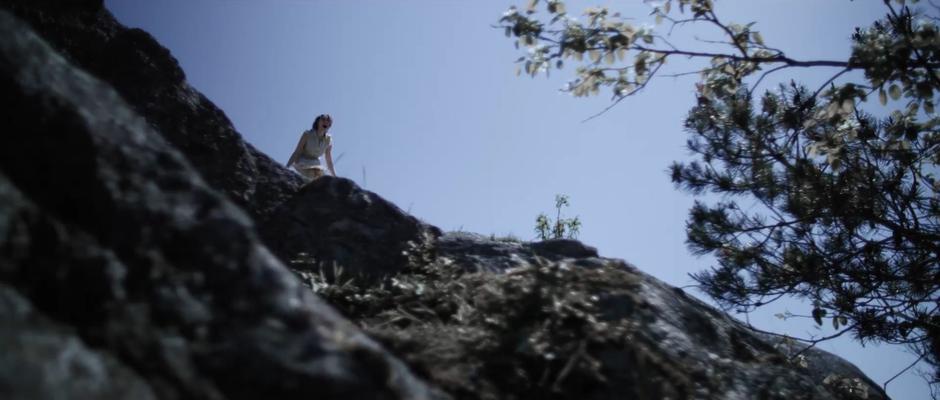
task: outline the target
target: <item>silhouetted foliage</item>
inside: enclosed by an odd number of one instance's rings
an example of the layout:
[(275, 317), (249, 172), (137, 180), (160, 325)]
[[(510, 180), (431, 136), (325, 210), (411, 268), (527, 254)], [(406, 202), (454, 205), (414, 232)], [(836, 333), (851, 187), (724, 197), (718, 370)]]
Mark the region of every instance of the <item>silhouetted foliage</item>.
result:
[[(723, 200), (714, 204), (696, 201), (687, 224), (688, 244), (695, 254), (714, 254), (719, 265), (693, 276), (721, 305), (744, 312), (789, 295), (811, 300), (810, 316), (819, 324), (830, 323), (839, 335), (849, 331), (859, 339), (905, 344), (936, 367), (940, 356), (940, 183), (935, 177), (940, 161), (940, 122), (935, 111), (940, 81), (940, 36), (937, 28), (936, 5), (920, 11), (902, 0), (885, 1), (886, 15), (866, 28), (857, 28), (852, 35), (852, 56), (847, 60), (797, 60), (766, 44), (753, 23), (742, 25), (720, 21), (711, 0), (668, 0), (655, 3), (652, 15), (671, 31), (689, 24), (715, 28), (725, 38), (702, 45), (717, 52), (677, 48), (652, 27), (639, 27), (605, 8), (590, 8), (581, 21), (569, 17), (561, 1), (534, 1), (523, 12), (513, 7), (499, 20), (508, 35), (530, 51), (518, 60), (528, 75), (563, 67), (563, 59), (574, 59), (579, 65), (568, 89), (575, 96), (595, 94), (603, 87), (612, 88), (614, 104), (644, 88), (670, 57), (708, 60), (696, 85), (697, 101), (685, 120), (694, 161), (674, 163), (669, 170), (676, 185), (693, 194), (717, 193)], [(807, 88), (794, 82), (757, 93), (766, 75), (804, 67), (834, 68), (835, 74), (820, 88)], [(850, 71), (863, 71), (864, 78), (849, 80)], [(537, 12), (538, 3), (547, 4), (547, 15)]]

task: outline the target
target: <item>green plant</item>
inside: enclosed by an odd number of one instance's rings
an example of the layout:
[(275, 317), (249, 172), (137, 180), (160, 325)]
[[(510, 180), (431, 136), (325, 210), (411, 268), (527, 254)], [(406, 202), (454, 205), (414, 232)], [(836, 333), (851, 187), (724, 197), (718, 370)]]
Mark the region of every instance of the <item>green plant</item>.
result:
[(538, 239), (542, 240), (567, 238), (574, 239), (579, 235), (581, 224), (580, 220), (577, 216), (573, 218), (562, 218), (562, 208), (570, 205), (568, 195), (557, 194), (555, 197), (556, 216), (553, 222), (547, 214), (541, 213), (537, 216), (535, 230)]

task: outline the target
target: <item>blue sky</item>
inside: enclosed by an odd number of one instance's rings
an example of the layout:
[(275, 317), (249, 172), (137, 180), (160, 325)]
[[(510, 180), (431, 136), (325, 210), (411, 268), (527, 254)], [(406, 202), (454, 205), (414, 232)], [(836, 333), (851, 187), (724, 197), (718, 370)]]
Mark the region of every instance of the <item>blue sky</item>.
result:
[[(536, 214), (552, 211), (555, 193), (569, 194), (572, 206), (565, 211), (583, 221), (581, 240), (598, 248), (602, 256), (622, 258), (676, 287), (692, 284), (687, 274), (707, 268), (712, 260), (691, 256), (684, 245), (685, 219), (694, 198), (673, 188), (665, 169), (673, 160), (688, 160), (682, 121), (694, 101), (694, 77), (657, 79), (639, 96), (627, 100), (598, 119), (580, 122), (609, 105), (609, 93), (590, 99), (574, 98), (558, 90), (572, 77), (573, 66), (536, 79), (516, 76), (513, 61), (523, 54), (493, 26), (510, 5), (522, 6), (522, 0), (461, 1), (457, 0), (308, 0), (106, 0), (107, 7), (126, 25), (148, 30), (177, 57), (191, 84), (223, 109), (247, 141), (283, 164), (302, 133), (321, 112), (333, 115), (334, 156), (337, 172), (392, 201), (418, 217), (445, 230), (460, 230), (533, 239)], [(865, 26), (884, 12), (881, 0), (741, 0), (717, 2), (718, 13), (725, 21), (756, 22), (766, 42), (799, 59), (845, 59), (849, 53), (849, 37), (855, 26)], [(915, 359), (898, 347), (870, 344), (863, 348), (846, 338), (818, 345), (851, 361), (881, 384)], [(809, 308), (794, 301), (773, 305), (746, 317), (759, 328), (801, 336), (831, 334), (806, 321), (780, 321), (772, 316), (785, 310), (805, 315)], [(578, 14), (588, 6), (605, 5), (644, 22), (651, 8), (638, 0), (622, 1), (567, 1), (569, 13)], [(929, 399), (923, 379), (909, 372), (888, 385), (889, 394), (896, 399)], [(821, 84), (831, 71), (804, 70), (775, 75), (775, 79)], [(695, 68), (678, 58), (669, 62), (674, 73)], [(684, 32), (686, 37), (718, 38), (713, 31)], [(677, 43), (700, 46), (676, 32)]]

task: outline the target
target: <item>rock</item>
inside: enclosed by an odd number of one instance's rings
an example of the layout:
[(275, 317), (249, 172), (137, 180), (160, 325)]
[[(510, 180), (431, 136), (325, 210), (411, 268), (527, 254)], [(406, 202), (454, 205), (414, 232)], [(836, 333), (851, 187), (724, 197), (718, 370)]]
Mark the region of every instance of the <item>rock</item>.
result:
[(0, 6), (4, 6), (31, 24), (37, 32), (70, 61), (108, 83), (159, 133), (182, 153), (213, 188), (221, 191), (256, 218), (264, 218), (283, 201), (292, 196), (302, 183), (301, 178), (244, 141), (223, 112), (204, 96), (189, 85), (176, 59), (149, 34), (143, 30), (125, 28), (103, 7), (100, 0), (41, 1), (31, 0), (0, 0)]
[(549, 254), (573, 258), (581, 258), (598, 257), (597, 249), (586, 245), (576, 240), (564, 239), (550, 239), (530, 244), (530, 246), (535, 253), (544, 255)]
[[(696, 364), (702, 368), (719, 368), (709, 371), (710, 378), (723, 380), (730, 383), (729, 390), (718, 398), (733, 398), (744, 393), (743, 398), (759, 398), (762, 392), (756, 388), (763, 386), (771, 392), (789, 393), (793, 397), (779, 396), (774, 398), (799, 398), (802, 393), (797, 384), (804, 385), (809, 384), (825, 398), (848, 399), (888, 399), (886, 393), (856, 368), (846, 368), (847, 362), (838, 357), (817, 349), (810, 352), (806, 363), (787, 357), (795, 352), (781, 343), (751, 329), (724, 313), (648, 275), (640, 273), (640, 286), (637, 293), (656, 320), (648, 326), (650, 338), (656, 340), (665, 357)], [(832, 374), (859, 383), (855, 391), (847, 391), (826, 379)]]
[(758, 337), (771, 344), (777, 349), (794, 359), (797, 364), (817, 382), (821, 382), (835, 392), (845, 394), (845, 398), (852, 398), (852, 392), (863, 392), (868, 393), (870, 399), (886, 399), (887, 395), (883, 390), (882, 386), (877, 384), (868, 377), (857, 367), (841, 357), (808, 345), (802, 342), (760, 332), (755, 332)]
[(435, 247), (436, 253), (441, 259), (459, 265), (468, 271), (504, 272), (510, 269), (537, 265), (539, 258), (555, 261), (566, 260), (584, 266), (596, 265), (600, 261), (596, 249), (575, 240), (563, 239), (555, 239), (538, 242), (525, 242), (485, 237), (481, 235), (467, 232), (449, 232), (438, 239)]
[[(26, 340), (23, 352), (3, 352), (5, 366), (21, 361), (30, 380), (10, 387), (10, 397), (105, 397), (146, 398), (149, 389), (156, 397), (168, 399), (327, 398), (423, 399), (440, 397), (397, 360), (307, 290), (259, 241), (249, 217), (223, 196), (211, 189), (184, 157), (171, 146), (108, 85), (72, 65), (11, 14), (0, 10), (0, 113), (5, 132), (0, 138), (0, 277), (5, 295), (27, 309), (34, 307), (53, 322), (3, 324), (11, 340)], [(57, 365), (58, 355), (76, 358)], [(37, 382), (52, 385), (28, 392)], [(50, 338), (45, 345), (27, 339)], [(68, 372), (42, 366), (67, 366)]]
[(53, 322), (38, 312), (29, 302), (7, 285), (0, 283), (0, 398), (11, 400), (76, 399), (131, 399), (150, 400), (156, 398), (151, 388), (135, 372), (106, 353), (99, 352), (87, 347), (77, 335), (69, 329)]
[(431, 253), (434, 240), (442, 234), (439, 229), (424, 223), (372, 192), (364, 190), (348, 179), (324, 176), (303, 187), (295, 196), (281, 205), (260, 227), (261, 234), (271, 250), (285, 261), (296, 260), (295, 267), (302, 269), (327, 265), (326, 272), (332, 273), (331, 265), (338, 265), (354, 275), (375, 277), (394, 274), (407, 265), (425, 263), (432, 258)]
[[(575, 242), (524, 243), (492, 239), (469, 233), (448, 233), (437, 240), (437, 259), (427, 265), (407, 268), (380, 285), (308, 277), (309, 286), (412, 366), (418, 374), (457, 398), (576, 399), (687, 399), (886, 399), (884, 392), (850, 364), (821, 351), (806, 352), (808, 364), (788, 357), (794, 351), (768, 340), (731, 317), (619, 260), (603, 258)], [(556, 246), (558, 251), (537, 253)]]

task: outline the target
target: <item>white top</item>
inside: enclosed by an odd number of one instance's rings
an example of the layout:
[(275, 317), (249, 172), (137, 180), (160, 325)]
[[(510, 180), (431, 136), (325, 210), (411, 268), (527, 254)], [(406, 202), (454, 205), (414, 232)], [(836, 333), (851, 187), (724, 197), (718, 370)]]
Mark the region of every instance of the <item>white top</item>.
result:
[(298, 169), (322, 169), (319, 158), (323, 155), (330, 146), (332, 142), (332, 138), (328, 133), (322, 137), (311, 130), (307, 130), (303, 134), (306, 139), (305, 144), (301, 150), (299, 155), (294, 164)]

